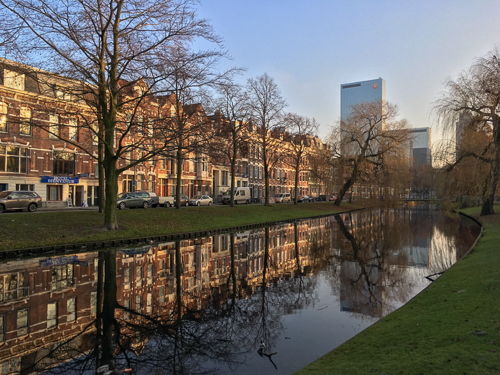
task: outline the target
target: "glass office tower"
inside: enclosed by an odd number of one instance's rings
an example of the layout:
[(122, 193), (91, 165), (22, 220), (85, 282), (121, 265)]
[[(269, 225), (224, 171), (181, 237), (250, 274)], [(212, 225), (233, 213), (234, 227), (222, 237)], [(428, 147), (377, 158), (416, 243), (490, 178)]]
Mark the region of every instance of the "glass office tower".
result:
[(386, 83), (384, 79), (380, 78), (377, 79), (344, 84), (341, 85), (341, 119), (345, 121), (349, 115), (352, 105), (363, 102), (381, 101), (382, 104), (385, 104), (386, 98)]

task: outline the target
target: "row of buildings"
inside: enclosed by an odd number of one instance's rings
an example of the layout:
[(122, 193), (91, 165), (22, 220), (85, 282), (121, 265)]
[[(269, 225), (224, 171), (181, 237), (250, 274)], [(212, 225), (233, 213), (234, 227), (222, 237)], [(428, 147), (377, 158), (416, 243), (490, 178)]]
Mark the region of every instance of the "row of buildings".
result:
[[(85, 203), (90, 206), (98, 204), (99, 191), (97, 154), (99, 129), (92, 109), (83, 98), (82, 91), (78, 84), (33, 68), (4, 59), (0, 61), (0, 190), (34, 190), (40, 195), (47, 206), (78, 205)], [(122, 147), (123, 152), (117, 163), (118, 169), (132, 163), (133, 167), (122, 171), (119, 180), (119, 192), (142, 190), (152, 191), (161, 196), (169, 196), (176, 193), (177, 163), (174, 147), (169, 148), (164, 145), (174, 132), (163, 118), (180, 116), (187, 121), (187, 128), (197, 126), (208, 133), (223, 121), (218, 113), (208, 116), (200, 104), (183, 105), (173, 93), (169, 95), (143, 96), (148, 87), (142, 80), (135, 82), (121, 81), (122, 91), (120, 100), (132, 102), (138, 98), (146, 103), (131, 107), (131, 112), (119, 114), (114, 139), (114, 148)], [(202, 194), (212, 195), (216, 200), (230, 189), (230, 174), (229, 159), (222, 153), (211, 153), (205, 148), (190, 149), (183, 155), (181, 193), (190, 197)], [(256, 127), (249, 126), (247, 143), (242, 145), (235, 176), (237, 186), (249, 186), (253, 198), (264, 197), (264, 174), (261, 156), (261, 147), (255, 140)], [(294, 172), (285, 154), (270, 170), (271, 196), (285, 192), (293, 194)], [(299, 194), (316, 195), (326, 193), (322, 182), (311, 178), (305, 169), (299, 176)], [(310, 150), (323, 147), (321, 140), (313, 135), (304, 138)], [(188, 143), (200, 135), (199, 130), (196, 136), (187, 134), (184, 142)], [(165, 152), (155, 153), (153, 149), (163, 147)], [(146, 161), (148, 153), (153, 153), (153, 157)], [(74, 93), (80, 91), (78, 98)]]

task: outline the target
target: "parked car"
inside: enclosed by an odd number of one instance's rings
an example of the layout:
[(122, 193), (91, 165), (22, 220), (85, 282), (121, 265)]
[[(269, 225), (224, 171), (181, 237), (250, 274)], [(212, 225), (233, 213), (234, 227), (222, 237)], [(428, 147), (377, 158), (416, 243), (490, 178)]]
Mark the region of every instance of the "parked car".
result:
[(164, 207), (168, 208), (172, 206), (174, 206), (175, 198), (175, 196), (169, 196), (167, 197), (159, 197), (159, 204)]
[(302, 195), (298, 197), (297, 200), (298, 203), (307, 202), (308, 202), (309, 197), (306, 195)]
[(327, 196), (325, 195), (320, 195), (317, 197), (317, 201), (327, 201)]
[(290, 203), (291, 199), (291, 195), (288, 193), (281, 193), (276, 200), (276, 203)]
[(136, 192), (138, 193), (144, 193), (148, 194), (151, 199), (153, 209), (154, 208), (156, 208), (159, 204), (159, 198), (157, 194), (156, 193), (143, 190), (139, 191)]
[[(183, 206), (189, 206), (189, 198), (185, 195), (181, 195), (180, 198), (180, 205)], [(174, 197), (174, 205), (176, 204), (175, 195)]]
[(329, 197), (329, 201), (334, 201), (338, 198), (337, 197), (336, 195), (332, 195)]
[(308, 201), (311, 202), (317, 201), (316, 200), (317, 198), (313, 195), (311, 195), (308, 197)]
[(210, 196), (206, 195), (201, 195), (189, 199), (189, 205), (198, 206), (210, 206), (213, 204), (213, 200)]
[(152, 202), (151, 198), (148, 193), (144, 192), (130, 192), (126, 193), (118, 194), (117, 206), (119, 209), (132, 208), (137, 208), (141, 207), (146, 209), (152, 206)]
[(35, 212), (38, 207), (40, 207), (42, 199), (36, 192), (23, 190), (21, 191), (4, 191), (0, 192), (0, 213), (7, 210), (18, 210), (27, 209), (28, 212)]

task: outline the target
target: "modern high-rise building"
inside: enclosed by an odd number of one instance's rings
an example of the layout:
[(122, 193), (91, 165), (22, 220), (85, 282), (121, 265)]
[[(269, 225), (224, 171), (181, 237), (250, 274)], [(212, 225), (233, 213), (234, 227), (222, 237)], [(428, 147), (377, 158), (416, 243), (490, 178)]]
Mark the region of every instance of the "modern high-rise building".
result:
[(410, 130), (412, 136), (411, 143), (411, 157), (413, 161), (413, 166), (419, 166), (426, 165), (430, 166), (432, 162), (431, 157), (431, 129), (428, 127), (424, 128), (414, 128)]
[(342, 84), (341, 87), (341, 120), (346, 120), (349, 115), (353, 105), (364, 102), (380, 101), (383, 105), (386, 100), (386, 83), (384, 79), (378, 78), (379, 79)]

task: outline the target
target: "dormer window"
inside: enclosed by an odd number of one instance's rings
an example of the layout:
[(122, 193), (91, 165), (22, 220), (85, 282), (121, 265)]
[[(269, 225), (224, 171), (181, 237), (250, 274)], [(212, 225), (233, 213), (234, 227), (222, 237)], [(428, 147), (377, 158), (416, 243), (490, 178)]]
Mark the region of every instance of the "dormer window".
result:
[(25, 88), (25, 75), (12, 71), (5, 69), (4, 72), (4, 85), (7, 87), (20, 90), (24, 90)]

